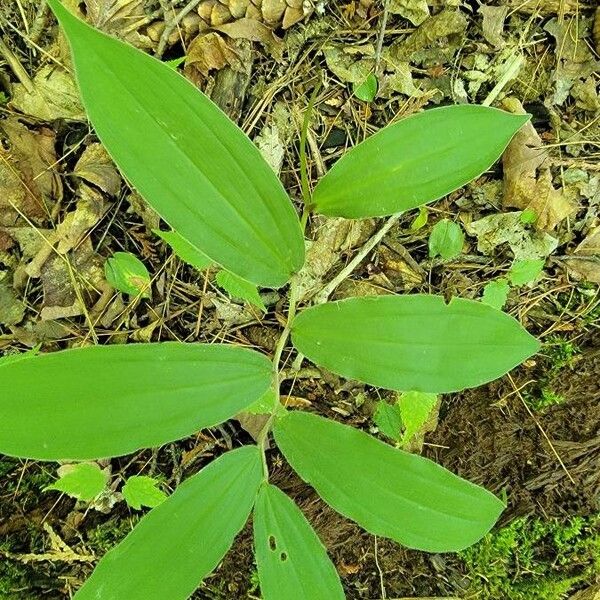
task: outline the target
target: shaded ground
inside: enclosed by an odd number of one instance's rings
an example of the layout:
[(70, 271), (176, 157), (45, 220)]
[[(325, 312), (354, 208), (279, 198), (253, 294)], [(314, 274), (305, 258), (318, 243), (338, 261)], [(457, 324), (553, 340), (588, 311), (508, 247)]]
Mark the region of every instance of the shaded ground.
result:
[[(258, 44), (214, 32), (216, 15), (200, 2), (198, 18), (163, 36), (165, 16), (156, 2), (102, 0), (79, 3), (92, 23), (164, 58), (188, 57), (182, 71), (216, 100), (255, 139), (299, 204), (298, 130), (316, 81), (322, 82), (308, 134), (312, 182), (352, 144), (401, 116), (442, 103), (486, 101), (509, 108), (514, 97), (533, 115), (534, 132), (511, 156), (526, 159), (525, 148), (544, 146), (545, 165), (508, 177), (507, 162), (432, 207), (420, 229), (414, 226), (415, 214), (405, 215), (384, 240), (339, 287), (335, 295), (424, 291), (479, 299), (487, 282), (505, 277), (515, 257), (544, 258), (544, 272), (531, 284), (510, 290), (506, 308), (545, 343), (541, 355), (493, 385), (442, 398), (438, 428), (426, 437), (423, 453), (455, 472), (506, 497), (509, 506), (493, 535), (461, 555), (426, 555), (368, 535), (329, 508), (273, 454), (273, 481), (296, 500), (327, 545), (350, 599), (441, 596), (495, 600), (557, 600), (598, 580), (600, 569), (600, 384), (598, 231), (600, 118), (598, 37), (593, 36), (594, 5), (577, 1), (473, 2), (393, 2), (379, 53), (383, 5), (371, 1), (323, 2), (295, 24), (291, 1), (283, 14), (267, 14), (268, 1), (252, 17), (285, 40), (275, 43), (270, 33)], [(214, 272), (198, 273), (179, 262), (151, 232), (160, 220), (133, 194), (102, 152), (84, 120), (71, 77), (44, 53), (68, 65), (68, 56), (40, 2), (12, 1), (0, 5), (0, 25), (6, 45), (0, 62), (2, 158), (0, 166), (0, 354), (22, 351), (40, 344), (44, 352), (87, 342), (112, 343), (175, 339), (239, 341), (272, 353), (286, 303), (284, 293), (265, 292), (266, 317), (228, 297), (214, 282)], [(109, 493), (95, 509), (43, 488), (56, 479), (56, 466), (0, 457), (0, 600), (65, 599), (75, 591), (93, 567), (84, 560), (100, 557), (128, 532), (141, 516)], [(145, 474), (161, 477), (167, 492), (225, 450), (251, 440), (236, 422), (164, 448), (110, 461), (115, 489), (126, 475)], [(305, 408), (376, 433), (372, 417), (378, 391), (312, 371), (285, 391), (303, 400)], [(315, 269), (310, 279), (316, 287), (331, 280), (381, 224), (313, 219), (310, 224)], [(222, 600), (258, 597), (249, 526), (245, 528), (224, 562), (193, 597)], [(136, 302), (106, 286), (102, 269), (107, 256), (124, 249), (143, 259), (153, 278), (152, 298)], [(441, 217), (455, 220), (468, 235), (461, 256), (448, 262), (429, 257), (427, 241), (432, 227)], [(373, 70), (378, 73), (379, 93), (372, 104), (357, 99), (352, 90)], [(73, 270), (66, 272), (54, 255), (45, 256), (37, 237), (54, 233)], [(509, 215), (528, 209), (537, 213), (537, 225), (527, 225)]]

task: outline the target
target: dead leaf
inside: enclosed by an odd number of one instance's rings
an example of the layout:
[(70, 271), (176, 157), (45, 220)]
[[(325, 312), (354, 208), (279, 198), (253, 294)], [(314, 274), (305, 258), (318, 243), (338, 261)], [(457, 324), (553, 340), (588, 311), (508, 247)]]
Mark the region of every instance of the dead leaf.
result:
[(389, 4), (389, 12), (392, 14), (398, 14), (408, 20), (414, 25), (419, 25), (425, 21), (430, 15), (428, 6), (426, 0), (392, 0)]
[[(532, 211), (536, 214), (535, 228), (550, 232), (564, 219), (576, 211), (577, 205), (560, 189), (554, 188), (550, 169), (547, 163), (548, 152), (532, 124), (528, 122), (514, 136), (503, 155), (504, 185), (503, 206)], [(510, 104), (507, 100), (504, 105), (509, 106), (512, 112), (519, 114), (526, 114), (518, 100), (510, 98)]]
[(594, 283), (600, 284), (600, 226), (596, 226), (579, 245), (569, 259), (564, 261), (568, 271), (578, 279), (582, 279)]
[(366, 45), (359, 47), (351, 47), (347, 45), (328, 45), (323, 48), (323, 52), (328, 68), (343, 82), (355, 83), (359, 84), (364, 82), (375, 66), (374, 49), (371, 45)]
[(13, 288), (9, 284), (4, 281), (0, 281), (0, 325), (9, 326), (18, 324), (23, 320), (25, 313), (25, 307), (22, 301), (17, 296)]
[(283, 55), (283, 44), (281, 40), (274, 35), (272, 30), (263, 23), (257, 20), (248, 18), (242, 18), (237, 20), (214, 28), (218, 31), (234, 39), (243, 39), (263, 44), (269, 51), (276, 60), (281, 60)]
[(329, 218), (314, 222), (319, 223), (316, 234), (315, 240), (309, 244), (306, 255), (305, 265), (298, 275), (298, 297), (300, 301), (306, 301), (315, 295), (321, 288), (325, 277), (329, 271), (339, 263), (342, 253), (346, 252), (366, 241), (374, 229), (374, 220), (364, 220), (356, 221), (339, 218)]
[(477, 249), (485, 255), (492, 255), (496, 247), (505, 243), (509, 245), (516, 260), (543, 258), (548, 256), (558, 247), (558, 240), (546, 232), (538, 231), (527, 226), (521, 221), (522, 212), (512, 212), (508, 213), (491, 215), (470, 223), (465, 223), (465, 228), (468, 233), (477, 237), (478, 242)]
[(229, 66), (235, 69), (242, 70), (243, 66), (238, 55), (234, 50), (223, 38), (219, 33), (213, 32), (206, 34), (201, 34), (194, 39), (189, 46), (184, 69), (185, 75), (195, 83), (199, 83), (202, 79), (207, 77), (211, 71), (216, 70)]
[(600, 600), (600, 583), (579, 591), (573, 595), (569, 597), (569, 600)]
[(80, 100), (80, 95), (72, 75), (53, 64), (41, 67), (32, 80), (34, 90), (30, 91), (22, 84), (15, 84), (13, 88), (13, 95), (9, 106), (17, 111), (44, 121), (52, 121), (58, 119), (66, 119), (83, 121), (87, 118)]
[(121, 186), (121, 178), (112, 160), (102, 145), (97, 142), (86, 147), (75, 167), (73, 174), (78, 177), (88, 182), (93, 184), (108, 194), (114, 196), (119, 193)]
[(502, 36), (506, 17), (508, 13), (508, 7), (504, 6), (485, 6), (481, 5), (479, 11), (483, 16), (482, 29), (483, 37), (493, 46), (498, 49), (503, 47), (505, 43)]
[(36, 225), (49, 218), (55, 199), (62, 196), (62, 183), (54, 167), (56, 160), (54, 132), (47, 128), (32, 131), (15, 119), (9, 119), (2, 122), (0, 126), (6, 138), (7, 149), (0, 148), (0, 226), (10, 227), (24, 222), (23, 219), (32, 220)]
[[(105, 32), (117, 36), (141, 49), (149, 49), (153, 46), (150, 38), (139, 33), (139, 29), (145, 22), (146, 16), (143, 0), (85, 0), (87, 11), (87, 18), (93, 26)], [(136, 23), (140, 23), (140, 27), (135, 27)]]

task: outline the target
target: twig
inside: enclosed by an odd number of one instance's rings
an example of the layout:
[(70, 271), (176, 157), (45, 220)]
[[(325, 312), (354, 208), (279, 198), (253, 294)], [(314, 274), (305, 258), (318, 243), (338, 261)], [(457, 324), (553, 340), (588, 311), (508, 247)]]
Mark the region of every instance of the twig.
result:
[(388, 219), (378, 232), (373, 235), (363, 246), (355, 256), (339, 274), (327, 284), (315, 295), (314, 300), (316, 304), (323, 303), (327, 301), (329, 297), (335, 290), (358, 266), (364, 259), (381, 241), (399, 219), (402, 213), (398, 213), (388, 218)]
[(495, 101), (497, 97), (510, 80), (516, 77), (524, 61), (522, 54), (517, 54), (512, 59), (505, 72), (497, 83), (482, 103), (485, 106), (490, 106)]
[(382, 52), (384, 39), (386, 30), (389, 11), (389, 0), (383, 0), (383, 15), (382, 13), (380, 28), (378, 34), (376, 51), (375, 58), (375, 63), (374, 72), (376, 77), (378, 77), (379, 73)]
[(194, 10), (201, 0), (191, 0), (173, 19), (166, 23), (165, 28), (161, 36), (156, 53), (156, 58), (161, 59), (165, 51), (168, 40), (172, 32), (179, 24), (183, 18), (193, 10)]

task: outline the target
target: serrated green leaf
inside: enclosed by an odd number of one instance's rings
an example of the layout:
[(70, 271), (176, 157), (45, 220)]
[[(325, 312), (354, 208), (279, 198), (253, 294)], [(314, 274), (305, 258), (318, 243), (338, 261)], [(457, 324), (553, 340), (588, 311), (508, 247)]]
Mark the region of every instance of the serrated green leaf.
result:
[(105, 262), (105, 276), (108, 283), (118, 291), (134, 296), (150, 298), (150, 287), (151, 279), (147, 269), (143, 263), (131, 253), (123, 252), (117, 252)]
[(174, 231), (162, 231), (158, 229), (153, 229), (153, 232), (166, 242), (180, 260), (201, 271), (213, 266), (214, 262), (202, 252), (196, 248), (184, 238)]
[(487, 283), (484, 287), (483, 293), (481, 301), (486, 304), (500, 310), (503, 308), (506, 303), (510, 289), (510, 285), (506, 279), (502, 278)]
[(398, 400), (399, 409), (404, 430), (402, 434), (402, 445), (404, 446), (409, 443), (415, 435), (419, 433), (427, 421), (438, 400), (437, 394), (410, 391), (402, 394)]
[(464, 234), (458, 224), (445, 218), (436, 223), (431, 232), (428, 243), (429, 247), (429, 256), (432, 258), (439, 256), (445, 259), (453, 259), (461, 254), (464, 242)]
[(156, 479), (148, 476), (130, 476), (121, 490), (127, 504), (133, 509), (140, 510), (143, 506), (153, 508), (161, 504), (167, 499), (167, 495), (158, 487), (159, 483)]
[(353, 85), (353, 92), (356, 97), (361, 100), (368, 103), (373, 102), (376, 96), (378, 88), (378, 81), (376, 75), (372, 73), (367, 76), (367, 78), (362, 83)]
[(257, 307), (266, 313), (266, 307), (259, 294), (256, 286), (249, 282), (225, 270), (220, 270), (216, 276), (216, 284), (234, 298), (241, 299)]
[[(46, 487), (45, 490), (54, 490), (62, 492), (72, 497), (85, 501), (91, 501), (105, 489), (108, 479), (107, 475), (96, 463), (79, 463), (74, 465), (69, 465), (65, 473), (54, 483)], [(64, 469), (67, 465), (60, 468)]]
[(248, 446), (224, 454), (178, 487), (168, 499), (148, 513), (122, 542), (102, 558), (92, 575), (75, 596), (75, 600), (186, 600), (206, 576), (217, 566), (248, 518), (263, 475), (260, 453), (256, 446)]
[(274, 429), (275, 440), (287, 460), (303, 479), (310, 484), (329, 505), (373, 534), (388, 537), (408, 547), (431, 552), (446, 552), (460, 550), (476, 542), (490, 530), (504, 508), (503, 503), (490, 492), (458, 477), (430, 460), (394, 448), (360, 431), (311, 414), (292, 412), (277, 422)]
[(301, 227), (293, 206), (277, 177), (248, 138), (219, 108), (174, 69), (144, 53), (94, 29), (75, 17), (57, 0), (47, 0), (68, 37), (84, 106), (98, 136), (127, 179), (175, 231), (226, 269), (258, 285), (269, 287), (281, 287), (304, 263), (304, 244)]
[(499, 377), (539, 350), (539, 344), (515, 319), (480, 302), (455, 298), (448, 304), (440, 296), (409, 295), (355, 298), (313, 306), (297, 315), (292, 324), (292, 340), (297, 349), (315, 363), (345, 377), (390, 389), (440, 393), (456, 391), (480, 385)]
[(272, 381), (272, 364), (266, 357), (246, 348), (216, 344), (184, 344), (168, 343), (96, 346), (46, 354), (0, 366), (0, 452), (9, 455), (45, 460), (75, 459), (80, 460), (123, 455), (144, 447), (154, 447), (187, 436), (200, 429), (221, 423), (248, 407), (267, 390)]
[(401, 439), (402, 419), (399, 406), (397, 403), (391, 404), (384, 400), (382, 400), (377, 403), (375, 411), (373, 416), (373, 420), (381, 433), (393, 440), (397, 441)]
[(512, 137), (528, 119), (529, 115), (515, 115), (492, 108), (473, 105), (459, 105), (433, 109), (411, 116), (381, 130), (345, 154), (318, 183), (313, 194), (314, 209), (318, 212), (326, 215), (350, 218), (362, 218), (388, 215), (408, 210), (438, 199), (461, 187), (487, 170), (500, 156)]
[(291, 499), (275, 486), (264, 484), (259, 491), (254, 510), (254, 530), (255, 550), (262, 597), (266, 600), (341, 600), (345, 598), (338, 574), (328, 557), (325, 548), (303, 514)]
[(544, 259), (528, 259), (524, 260), (518, 260), (513, 263), (508, 274), (508, 278), (511, 284), (515, 286), (519, 286), (534, 282), (542, 271), (545, 261)]

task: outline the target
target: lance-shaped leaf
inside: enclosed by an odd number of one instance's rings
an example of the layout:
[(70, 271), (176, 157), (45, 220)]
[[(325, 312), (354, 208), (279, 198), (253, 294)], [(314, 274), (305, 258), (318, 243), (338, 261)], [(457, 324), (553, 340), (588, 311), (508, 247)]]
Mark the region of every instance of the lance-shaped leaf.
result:
[(248, 446), (226, 453), (179, 486), (174, 494), (145, 516), (125, 540), (104, 556), (89, 579), (75, 596), (76, 600), (185, 600), (192, 594), (204, 577), (214, 570), (247, 520), (262, 478), (262, 465), (258, 447)]
[(428, 459), (393, 448), (358, 430), (315, 415), (293, 412), (279, 420), (274, 429), (276, 442), (290, 464), (306, 482), (310, 484), (328, 504), (372, 533), (390, 538), (408, 547), (431, 552), (457, 551), (474, 543), (489, 531), (504, 508), (503, 503), (488, 491), (456, 476)]
[(256, 501), (253, 520), (254, 528), (255, 550), (262, 596), (266, 600), (341, 600), (345, 598), (337, 572), (328, 557), (324, 546), (300, 510), (291, 499), (275, 486), (265, 484), (260, 489)]
[(211, 101), (173, 69), (157, 60), (92, 28), (75, 17), (57, 0), (48, 0), (70, 42), (77, 77), (86, 111), (100, 139), (125, 176), (168, 223), (176, 231), (193, 245), (225, 268), (258, 285), (280, 287), (303, 265), (304, 243), (298, 219), (290, 200), (276, 176), (247, 137)]
[(158, 344), (142, 344), (88, 347), (35, 356), (0, 366), (0, 453), (43, 460), (86, 459), (122, 455), (144, 447), (154, 447), (186, 436), (202, 428), (213, 426), (228, 419), (256, 401), (270, 386), (272, 365), (266, 357), (248, 349), (218, 344), (182, 344), (169, 342)]
[(299, 313), (292, 325), (292, 340), (297, 349), (317, 364), (346, 377), (389, 389), (439, 393), (450, 392), (480, 385), (499, 377), (539, 350), (539, 343), (512, 317), (480, 302), (455, 298), (447, 305), (442, 297), (426, 295), (407, 295), (356, 298), (319, 305)]
[(529, 115), (514, 115), (494, 108), (472, 105), (460, 105), (433, 109), (411, 116), (383, 129), (346, 153), (321, 180), (314, 190), (313, 204), (316, 211), (326, 215), (359, 218), (387, 215), (407, 210), (438, 199), (464, 185), (487, 170), (500, 156), (517, 130), (527, 121)]

